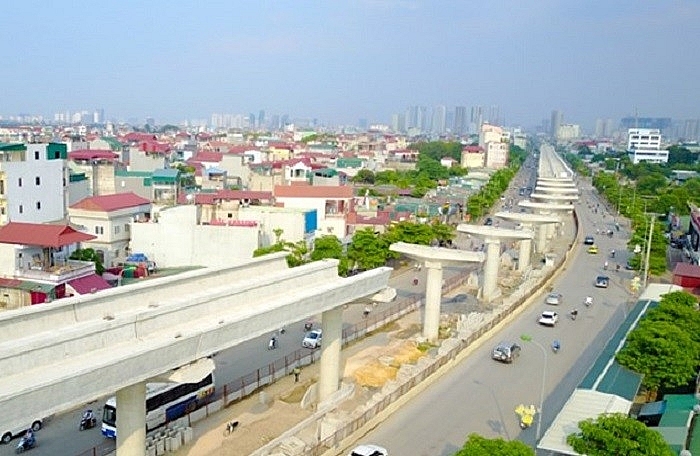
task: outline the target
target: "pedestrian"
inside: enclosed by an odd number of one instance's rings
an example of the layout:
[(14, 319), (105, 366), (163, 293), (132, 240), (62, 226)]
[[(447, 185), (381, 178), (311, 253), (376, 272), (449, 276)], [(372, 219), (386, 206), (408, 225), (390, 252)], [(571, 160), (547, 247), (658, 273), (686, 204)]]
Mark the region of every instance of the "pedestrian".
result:
[(294, 380), (296, 384), (297, 383), (299, 382), (300, 373), (301, 371), (299, 367), (298, 366), (294, 368), (292, 372), (294, 376)]

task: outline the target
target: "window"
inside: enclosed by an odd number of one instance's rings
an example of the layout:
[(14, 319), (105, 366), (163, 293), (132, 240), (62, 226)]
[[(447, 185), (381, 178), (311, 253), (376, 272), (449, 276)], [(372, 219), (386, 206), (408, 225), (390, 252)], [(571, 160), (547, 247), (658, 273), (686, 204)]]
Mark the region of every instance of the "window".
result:
[(40, 154), (39, 151), (35, 151), (34, 154), (35, 160), (39, 160), (40, 155), (38, 154)]
[(114, 233), (115, 235), (120, 233), (121, 229), (120, 230), (120, 226), (114, 226)]
[(35, 183), (37, 186), (41, 185), (41, 178), (38, 176), (36, 176), (35, 179)]
[(130, 224), (125, 224), (124, 226), (124, 230), (126, 233), (130, 232)]
[(19, 205), (19, 213), (22, 214), (23, 212), (23, 205)]
[(23, 182), (21, 177), (20, 179), (19, 177), (18, 182), (18, 186), (21, 187), (22, 187)]
[(39, 210), (41, 209), (41, 203), (42, 202), (38, 201), (36, 203), (36, 209)]
[(104, 230), (102, 226), (95, 226), (95, 234), (101, 235), (99, 234), (104, 234)]

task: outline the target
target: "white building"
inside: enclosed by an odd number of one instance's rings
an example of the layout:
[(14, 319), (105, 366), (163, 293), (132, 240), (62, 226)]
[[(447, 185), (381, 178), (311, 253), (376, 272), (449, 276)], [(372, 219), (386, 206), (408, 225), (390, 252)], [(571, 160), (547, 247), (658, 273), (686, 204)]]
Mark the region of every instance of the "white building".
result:
[(633, 129), (628, 129), (628, 135), (627, 152), (633, 164), (636, 164), (642, 161), (646, 161), (654, 163), (667, 163), (669, 151), (661, 148), (662, 139), (660, 129), (653, 129), (635, 128)]
[(510, 141), (510, 132), (505, 130), (501, 127), (485, 123), (481, 127), (479, 137), (479, 146), (485, 151), (485, 167), (492, 169), (500, 169), (507, 166)]
[(67, 193), (69, 182), (66, 164), (67, 149), (65, 144), (58, 143), (0, 144), (0, 226), (11, 221), (29, 223), (43, 223), (65, 221)]

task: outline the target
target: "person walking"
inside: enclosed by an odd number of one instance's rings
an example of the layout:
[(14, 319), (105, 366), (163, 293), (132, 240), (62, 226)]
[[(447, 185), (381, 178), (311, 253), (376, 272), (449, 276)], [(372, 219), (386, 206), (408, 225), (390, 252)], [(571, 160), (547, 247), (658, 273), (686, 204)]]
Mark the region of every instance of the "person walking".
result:
[(299, 382), (300, 373), (301, 371), (299, 367), (298, 366), (294, 368), (292, 372), (294, 376), (294, 380), (296, 384), (297, 383)]

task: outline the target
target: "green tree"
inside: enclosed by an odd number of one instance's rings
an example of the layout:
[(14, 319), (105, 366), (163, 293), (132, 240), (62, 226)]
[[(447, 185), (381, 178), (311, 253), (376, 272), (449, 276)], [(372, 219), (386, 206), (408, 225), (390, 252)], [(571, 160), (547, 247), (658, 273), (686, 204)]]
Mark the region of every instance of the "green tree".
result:
[(501, 438), (489, 439), (477, 434), (470, 434), (464, 445), (454, 456), (535, 456), (535, 451), (521, 441), (507, 441)]
[(319, 238), (316, 238), (314, 242), (314, 248), (311, 254), (311, 261), (317, 261), (322, 259), (331, 258), (340, 259), (343, 255), (343, 247), (340, 241), (336, 236), (330, 235), (326, 235)]
[(359, 170), (355, 176), (351, 179), (353, 183), (364, 184), (369, 184), (371, 185), (375, 183), (375, 173), (370, 170), (364, 168)]
[(94, 249), (90, 248), (83, 249), (77, 249), (71, 254), (69, 258), (74, 260), (83, 261), (89, 261), (95, 263), (95, 271), (98, 275), (102, 275), (105, 270), (102, 261), (97, 253)]
[(675, 454), (659, 433), (647, 427), (642, 423), (623, 414), (600, 415), (597, 419), (590, 419), (579, 422), (580, 432), (567, 436), (567, 442), (577, 453), (592, 456), (671, 456)]
[(389, 255), (388, 243), (386, 241), (375, 234), (372, 228), (366, 228), (355, 232), (351, 243), (348, 248), (347, 256), (351, 263), (361, 270), (366, 270), (384, 266)]
[(674, 324), (667, 321), (645, 319), (628, 335), (625, 345), (616, 356), (617, 361), (622, 365), (638, 373), (643, 374), (642, 384), (650, 391), (657, 391), (660, 387), (671, 388), (683, 385), (696, 376), (700, 350), (698, 344), (694, 342), (690, 335)]

